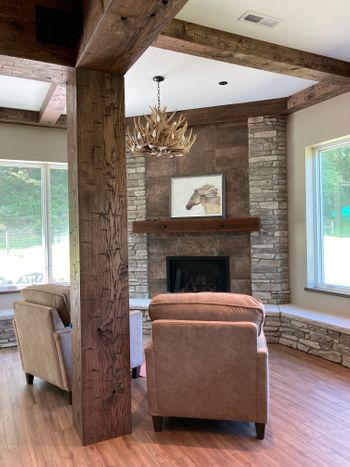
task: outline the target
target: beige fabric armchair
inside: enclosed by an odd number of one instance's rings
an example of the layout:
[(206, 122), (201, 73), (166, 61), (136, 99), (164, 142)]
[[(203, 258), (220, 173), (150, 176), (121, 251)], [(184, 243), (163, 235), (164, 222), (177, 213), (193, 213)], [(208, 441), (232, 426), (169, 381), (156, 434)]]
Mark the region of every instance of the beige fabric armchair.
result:
[(268, 416), (268, 353), (265, 338), (263, 333), (264, 307), (259, 301), (249, 296), (236, 294), (203, 292), (203, 293), (169, 294), (159, 295), (152, 300), (150, 307), (150, 316), (152, 320), (152, 343), (145, 351), (146, 357), (149, 411), (153, 418), (155, 431), (161, 431), (162, 417), (182, 417), (255, 422), (258, 439), (263, 439)]
[(13, 322), (22, 363), (28, 384), (33, 384), (34, 375), (66, 391), (71, 392), (72, 357), (71, 350), (71, 336), (69, 304), (69, 287), (57, 285), (29, 286), (21, 291), (24, 301), (14, 302), (14, 308), (15, 318)]
[[(24, 301), (13, 302), (15, 317), (13, 323), (22, 362), (22, 366), (26, 376), (27, 383), (32, 384), (35, 376), (51, 383), (68, 392), (71, 402), (72, 366), (72, 347), (69, 300), (69, 287), (58, 285), (33, 285), (23, 289), (21, 293)], [(143, 361), (142, 321), (142, 312), (132, 309), (129, 313), (130, 335), (130, 363), (133, 378), (137, 378)]]

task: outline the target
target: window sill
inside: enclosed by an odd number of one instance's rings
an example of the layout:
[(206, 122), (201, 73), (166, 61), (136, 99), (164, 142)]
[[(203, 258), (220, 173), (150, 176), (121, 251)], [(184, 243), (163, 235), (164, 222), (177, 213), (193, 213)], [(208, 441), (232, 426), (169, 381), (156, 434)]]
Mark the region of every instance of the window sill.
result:
[(309, 287), (305, 287), (304, 290), (308, 292), (313, 292), (317, 293), (324, 294), (341, 297), (346, 298), (350, 298), (350, 293), (341, 292), (328, 290), (316, 288)]
[(0, 295), (3, 294), (11, 294), (20, 293), (21, 291), (25, 286), (24, 286), (20, 288), (5, 289), (1, 290), (0, 291)]
[[(32, 283), (27, 283), (29, 284), (24, 284), (20, 286), (16, 287), (12, 286), (8, 286), (8, 288), (0, 289), (0, 295), (3, 294), (12, 294), (19, 293), (25, 288), (32, 285), (47, 285), (48, 283), (36, 283), (38, 284)], [(51, 285), (61, 285), (68, 286), (70, 285), (69, 282), (53, 282), (48, 284)]]

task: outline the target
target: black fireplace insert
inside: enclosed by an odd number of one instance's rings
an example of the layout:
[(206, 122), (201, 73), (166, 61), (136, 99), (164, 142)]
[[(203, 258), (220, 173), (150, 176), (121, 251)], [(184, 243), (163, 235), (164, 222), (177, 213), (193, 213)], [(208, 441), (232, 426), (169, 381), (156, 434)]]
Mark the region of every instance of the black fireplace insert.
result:
[(203, 291), (226, 292), (230, 291), (229, 264), (229, 256), (210, 256), (206, 257), (202, 256), (172, 256), (167, 258), (167, 288), (168, 292), (199, 292)]

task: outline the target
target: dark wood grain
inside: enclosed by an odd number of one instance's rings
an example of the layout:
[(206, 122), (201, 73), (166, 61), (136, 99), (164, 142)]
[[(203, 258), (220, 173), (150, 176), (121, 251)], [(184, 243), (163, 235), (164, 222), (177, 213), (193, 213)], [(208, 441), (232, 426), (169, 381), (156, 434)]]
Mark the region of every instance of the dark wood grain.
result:
[(51, 84), (51, 85), (41, 107), (40, 111), (40, 115), (39, 119), (40, 123), (55, 125), (64, 111), (66, 106), (66, 87), (63, 85)]
[[(276, 99), (258, 101), (247, 102), (236, 104), (232, 104), (184, 110), (180, 111), (186, 119), (189, 125), (190, 126), (205, 125), (223, 123), (239, 120), (246, 118), (264, 115), (273, 115), (284, 114), (287, 109), (287, 98), (280, 98)], [(131, 128), (133, 128), (134, 122), (134, 117), (126, 117), (126, 125)]]
[(35, 6), (39, 4), (50, 8), (62, 10), (69, 10), (75, 2), (60, 1), (17, 0), (13, 0), (9, 2), (4, 1), (0, 3), (0, 55), (15, 57), (22, 59), (28, 59), (53, 64), (68, 66), (74, 66), (76, 59), (76, 49), (69, 47), (58, 47), (57, 45), (47, 44), (38, 41), (36, 35), (36, 19)]
[(267, 42), (198, 25), (175, 19), (165, 27), (158, 38), (152, 45), (156, 47), (220, 61), (256, 68), (264, 70), (332, 84), (348, 84), (350, 77), (350, 63), (290, 48)]
[(315, 85), (307, 88), (292, 95), (288, 98), (287, 107), (287, 113), (292, 113), (303, 109), (345, 93), (350, 91), (350, 84), (344, 85), (335, 85), (323, 83), (319, 83)]
[(46, 63), (41, 61), (25, 59), (10, 56), (0, 55), (0, 75), (11, 76), (48, 82), (58, 84), (66, 83), (70, 77), (73, 71), (73, 67)]
[(165, 234), (198, 232), (205, 233), (230, 232), (245, 232), (260, 231), (260, 217), (241, 217), (243, 218), (211, 219), (201, 219), (179, 220), (175, 219), (165, 220), (141, 221), (137, 221), (132, 224), (133, 233)]
[(0, 381), (0, 465), (6, 467), (24, 466), (29, 467), (55, 466), (66, 467), (138, 467), (181, 466), (185, 467), (206, 466), (237, 467), (344, 467), (349, 465), (350, 426), (349, 421), (350, 399), (350, 370), (341, 366), (308, 354), (277, 345), (269, 345), (270, 387), (270, 416), (264, 441), (257, 441), (254, 424), (223, 421), (164, 418), (164, 430), (160, 433), (154, 433), (151, 417), (148, 412), (147, 391), (147, 379), (141, 378), (132, 380), (133, 434), (96, 445), (82, 447), (72, 424), (71, 408), (63, 391), (49, 383), (38, 380), (34, 386), (27, 386), (23, 376), (18, 350), (14, 348), (2, 349), (0, 353), (1, 376)]
[(75, 78), (67, 86), (68, 151), (69, 173), (71, 281), (71, 303), (73, 330), (73, 413), (74, 423), (84, 444), (90, 444), (131, 432), (129, 337), (128, 299), (127, 214), (124, 97), (124, 77), (77, 68)]
[(57, 121), (56, 123), (52, 124), (44, 122), (40, 122), (40, 112), (24, 110), (17, 109), (3, 108), (0, 107), (0, 123), (18, 124), (22, 125), (37, 126), (41, 126), (55, 128), (66, 128), (66, 116), (62, 115)]
[(128, 70), (157, 37), (160, 32), (173, 18), (187, 2), (187, 0), (173, 0), (169, 1), (149, 0), (112, 0), (99, 2), (87, 0), (82, 2), (83, 8), (83, 31), (76, 65), (97, 70), (103, 70), (123, 74)]

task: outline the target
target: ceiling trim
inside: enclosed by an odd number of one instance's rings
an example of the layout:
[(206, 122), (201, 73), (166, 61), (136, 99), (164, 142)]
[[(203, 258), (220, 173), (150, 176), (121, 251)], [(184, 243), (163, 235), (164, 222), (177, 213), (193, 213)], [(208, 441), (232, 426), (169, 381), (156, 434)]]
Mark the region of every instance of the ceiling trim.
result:
[(348, 92), (350, 92), (350, 84), (345, 85), (341, 86), (333, 85), (325, 83), (317, 83), (317, 84), (307, 88), (288, 97), (287, 108), (287, 114), (292, 113), (306, 108), (316, 104), (338, 96)]
[(350, 83), (350, 63), (343, 61), (303, 51), (218, 30), (180, 20), (175, 19), (165, 27), (158, 38), (152, 45), (160, 48), (225, 62), (283, 74), (330, 84), (337, 85)]

